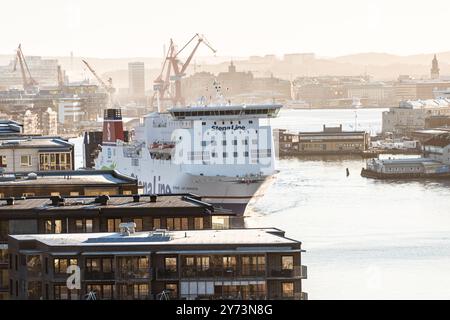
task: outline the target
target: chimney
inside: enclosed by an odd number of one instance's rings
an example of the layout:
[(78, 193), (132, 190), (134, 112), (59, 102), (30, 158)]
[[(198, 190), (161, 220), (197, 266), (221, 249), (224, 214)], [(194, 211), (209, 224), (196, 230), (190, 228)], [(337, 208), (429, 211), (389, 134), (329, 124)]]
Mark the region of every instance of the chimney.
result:
[(15, 201), (14, 197), (10, 197), (6, 199), (6, 204), (9, 206), (14, 205), (14, 199)]
[(134, 195), (133, 196), (133, 202), (139, 202), (140, 198), (140, 195), (136, 194)]
[(95, 203), (98, 203), (102, 205), (107, 205), (108, 201), (111, 198), (107, 195), (101, 195), (95, 198)]
[(125, 141), (124, 135), (122, 118), (120, 109), (105, 109), (104, 112), (103, 130), (102, 143), (104, 146), (105, 144), (112, 145), (116, 145), (117, 140)]
[(157, 198), (157, 195), (150, 195), (150, 202), (156, 202)]

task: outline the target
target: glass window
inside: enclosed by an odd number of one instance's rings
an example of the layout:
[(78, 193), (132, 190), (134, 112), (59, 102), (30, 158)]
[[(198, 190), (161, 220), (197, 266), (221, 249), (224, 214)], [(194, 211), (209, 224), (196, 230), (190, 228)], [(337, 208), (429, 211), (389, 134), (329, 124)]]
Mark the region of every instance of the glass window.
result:
[(0, 158), (0, 167), (6, 168), (7, 166), (7, 159), (5, 155), (1, 155)]
[(282, 269), (285, 270), (293, 270), (293, 256), (282, 256)]
[(62, 220), (55, 220), (55, 228), (54, 233), (58, 234), (61, 233), (62, 233)]
[(183, 230), (187, 230), (189, 229), (188, 224), (188, 218), (181, 218), (181, 229)]
[(31, 160), (31, 155), (22, 155), (21, 158), (21, 166), (24, 167), (28, 167), (32, 165)]
[(282, 284), (282, 297), (293, 297), (294, 295), (294, 283), (292, 282), (285, 282), (283, 283)]
[(165, 269), (166, 271), (175, 272), (177, 271), (177, 258), (173, 257), (165, 257), (164, 264), (165, 262)]
[(101, 268), (100, 267), (100, 259), (98, 258), (87, 258), (86, 261), (86, 268), (88, 272), (100, 272)]
[(111, 258), (103, 258), (102, 261), (102, 271), (105, 273), (109, 273), (113, 272), (113, 259)]
[(108, 219), (107, 222), (108, 228), (108, 232), (119, 232), (119, 226), (121, 222), (121, 219)]
[(194, 220), (194, 229), (199, 230), (204, 228), (204, 224), (203, 217), (195, 217)]
[(135, 218), (137, 219), (133, 219), (134, 223), (136, 224), (136, 228), (135, 230), (136, 232), (140, 232), (143, 231), (143, 219), (141, 218)]
[(165, 285), (165, 289), (168, 291), (170, 298), (175, 299), (178, 297), (178, 285), (175, 283), (168, 283)]
[(197, 257), (197, 268), (200, 270), (204, 271), (209, 269), (210, 267), (210, 257), (206, 256), (204, 257)]
[(185, 265), (189, 267), (193, 267), (194, 265), (194, 257), (185, 257)]
[(161, 219), (159, 218), (154, 218), (153, 221), (153, 229), (160, 229), (161, 227)]
[(79, 196), (79, 192), (70, 192), (70, 196)]
[(89, 233), (93, 232), (93, 220), (91, 219), (86, 219), (86, 232)]
[(83, 220), (79, 220), (77, 219), (75, 223), (76, 228), (76, 232), (78, 233), (82, 233), (83, 231)]

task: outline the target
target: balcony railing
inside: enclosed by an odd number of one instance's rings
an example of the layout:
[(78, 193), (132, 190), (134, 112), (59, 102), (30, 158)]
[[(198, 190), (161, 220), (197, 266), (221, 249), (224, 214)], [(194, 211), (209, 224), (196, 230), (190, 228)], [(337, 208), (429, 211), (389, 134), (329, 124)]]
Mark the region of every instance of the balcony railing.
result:
[(281, 266), (279, 267), (271, 267), (269, 271), (269, 277), (274, 278), (299, 278), (306, 279), (307, 277), (307, 267), (303, 265), (299, 266), (295, 266), (291, 269), (282, 268)]
[(267, 295), (264, 291), (259, 293), (254, 293), (243, 296), (236, 293), (234, 294), (228, 294), (230, 295), (224, 294), (220, 295), (216, 294), (206, 295), (208, 294), (202, 295), (203, 294), (180, 295), (179, 299), (184, 300), (265, 300), (267, 299)]
[(162, 269), (158, 269), (156, 273), (157, 280), (164, 280), (177, 279), (179, 278), (179, 274), (177, 270), (170, 270)]
[(258, 278), (265, 277), (266, 273), (266, 269), (260, 270), (255, 270), (231, 268), (225, 268), (221, 267), (215, 268), (202, 269), (185, 267), (183, 268), (181, 273), (181, 277), (186, 279), (193, 278), (199, 279), (204, 278)]
[(130, 280), (137, 279), (135, 280), (142, 279), (150, 279), (151, 277), (151, 272), (149, 268), (141, 269), (129, 270), (125, 269), (119, 270), (119, 279), (126, 280)]
[(113, 280), (115, 279), (115, 275), (114, 272), (85, 272), (84, 276), (85, 280)]

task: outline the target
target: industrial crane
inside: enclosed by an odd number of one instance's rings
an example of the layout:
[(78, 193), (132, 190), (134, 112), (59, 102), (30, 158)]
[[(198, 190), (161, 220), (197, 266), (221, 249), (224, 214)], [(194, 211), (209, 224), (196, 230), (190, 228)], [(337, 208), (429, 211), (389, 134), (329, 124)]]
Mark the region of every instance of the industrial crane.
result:
[(21, 48), (21, 44), (20, 43), (16, 51), (16, 56), (13, 68), (14, 73), (17, 69), (17, 62), (19, 62), (21, 70), (23, 84), (23, 88), (26, 92), (27, 91), (34, 88), (34, 87), (38, 85), (37, 81), (32, 77), (28, 66)]
[[(181, 90), (181, 81), (197, 50), (201, 43), (204, 43), (214, 54), (216, 51), (209, 43), (204, 36), (197, 33), (178, 51), (172, 39), (170, 40), (170, 44), (163, 64), (161, 72), (154, 82), (154, 94), (152, 100), (152, 106), (156, 97), (158, 104), (158, 109), (160, 109), (160, 101), (169, 101), (175, 106), (179, 104), (183, 105), (185, 102)], [(197, 38), (197, 43), (184, 63), (180, 62), (179, 55)], [(169, 92), (171, 81), (174, 83), (174, 92)]]
[(115, 91), (115, 89), (112, 84), (112, 79), (113, 78), (109, 77), (106, 84), (97, 74), (93, 68), (89, 65), (87, 61), (83, 60), (82, 61), (94, 76), (98, 82), (104, 89), (108, 94), (109, 98), (109, 103), (111, 108), (113, 105), (114, 100), (113, 98)]

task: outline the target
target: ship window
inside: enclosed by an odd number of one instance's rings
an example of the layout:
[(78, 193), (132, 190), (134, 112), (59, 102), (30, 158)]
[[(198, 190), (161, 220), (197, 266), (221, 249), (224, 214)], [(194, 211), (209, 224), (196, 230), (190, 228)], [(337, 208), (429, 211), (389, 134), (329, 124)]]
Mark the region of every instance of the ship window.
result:
[(238, 152), (233, 152), (233, 155), (236, 159), (238, 156)]
[(223, 140), (222, 143), (223, 146), (226, 146), (227, 145), (227, 141), (225, 140)]
[(206, 122), (202, 122), (202, 125), (206, 125)]
[(249, 152), (247, 151), (244, 152), (244, 157), (248, 157), (249, 156)]
[(237, 145), (237, 140), (233, 140), (233, 145)]
[(223, 158), (226, 158), (227, 156), (227, 152), (223, 152)]
[(207, 141), (202, 141), (201, 144), (204, 148), (207, 144)]
[(217, 153), (216, 152), (212, 152), (211, 155), (214, 159), (215, 158), (217, 157)]
[(253, 121), (251, 120), (249, 120), (249, 124), (253, 124)]

